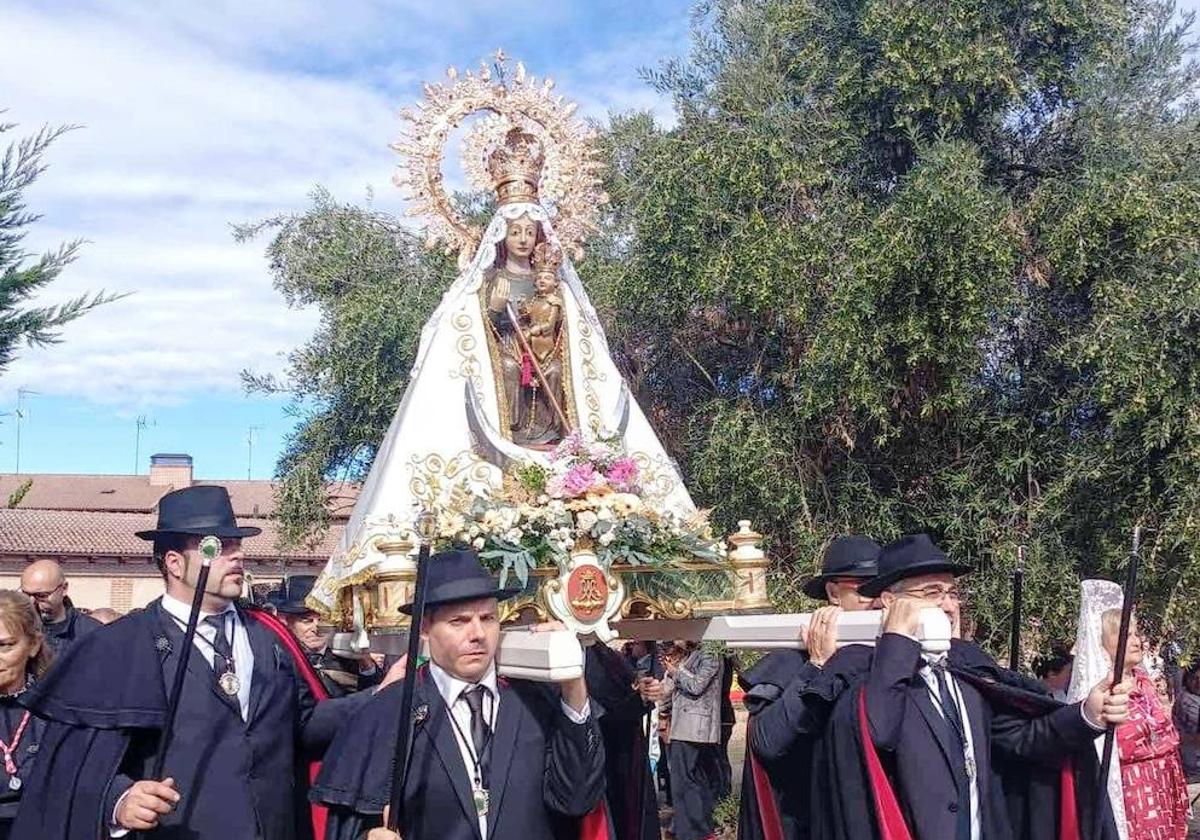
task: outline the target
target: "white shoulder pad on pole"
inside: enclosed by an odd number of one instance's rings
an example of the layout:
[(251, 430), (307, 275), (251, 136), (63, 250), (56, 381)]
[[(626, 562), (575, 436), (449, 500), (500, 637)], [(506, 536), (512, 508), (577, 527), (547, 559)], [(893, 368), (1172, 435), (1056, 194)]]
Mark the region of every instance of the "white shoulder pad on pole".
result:
[(584, 672), (584, 661), (582, 648), (575, 634), (567, 630), (556, 630), (536, 633), (520, 629), (506, 629), (501, 634), (499, 647), (496, 659), (497, 673), (504, 677), (542, 682), (557, 682), (582, 677)]

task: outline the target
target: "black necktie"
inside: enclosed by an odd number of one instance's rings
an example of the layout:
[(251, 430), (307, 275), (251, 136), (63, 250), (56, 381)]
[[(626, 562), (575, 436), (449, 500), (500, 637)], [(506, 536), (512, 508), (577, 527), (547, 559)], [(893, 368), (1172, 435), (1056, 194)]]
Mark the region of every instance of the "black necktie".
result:
[(213, 641), (214, 656), (213, 663), (214, 672), (218, 678), (229, 669), (233, 658), (233, 653), (231, 644), (225, 632), (227, 612), (222, 614), (209, 616), (204, 619), (205, 623), (216, 629)]
[(463, 692), (463, 696), (469, 707), (471, 715), (470, 726), (470, 733), (474, 750), (483, 779), (487, 779), (487, 771), (488, 753), (487, 746), (490, 739), (490, 727), (483, 713), (483, 700), (485, 694), (490, 694), (489, 689), (482, 685), (475, 685)]
[(952, 740), (965, 748), (965, 732), (959, 708), (954, 696), (950, 691), (944, 665), (939, 664), (931, 666), (933, 671), (940, 696), (940, 705), (943, 711), (952, 731)]
[(970, 779), (966, 767), (966, 746), (965, 725), (956, 700), (950, 689), (944, 664), (939, 663), (931, 666), (940, 696), (939, 705), (944, 714), (951, 746), (950, 759), (957, 779), (958, 802), (956, 828), (956, 840), (971, 840), (971, 816)]

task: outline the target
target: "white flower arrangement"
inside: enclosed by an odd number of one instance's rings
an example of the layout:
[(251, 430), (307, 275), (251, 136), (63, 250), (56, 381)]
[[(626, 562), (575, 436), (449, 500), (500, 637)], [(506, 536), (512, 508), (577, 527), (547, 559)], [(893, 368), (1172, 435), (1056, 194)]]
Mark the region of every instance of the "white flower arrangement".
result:
[(558, 567), (577, 548), (590, 548), (605, 568), (617, 563), (639, 566), (666, 566), (684, 560), (721, 561), (725, 546), (714, 535), (704, 513), (689, 521), (658, 509), (643, 496), (638, 463), (608, 441), (585, 442), (578, 433), (571, 434), (550, 454), (551, 469), (533, 465), (521, 466), (505, 477), (504, 490), (493, 495), (458, 493), (458, 510), (438, 510), (438, 541), (443, 545), (470, 545), (478, 551), (484, 564), (500, 572), (502, 586), (511, 572), (524, 586), (535, 567)]

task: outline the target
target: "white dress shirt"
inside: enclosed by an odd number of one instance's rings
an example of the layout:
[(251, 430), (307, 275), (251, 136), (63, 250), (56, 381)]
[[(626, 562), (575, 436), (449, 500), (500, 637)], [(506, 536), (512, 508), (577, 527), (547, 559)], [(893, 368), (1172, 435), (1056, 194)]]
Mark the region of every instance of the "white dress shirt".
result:
[(945, 712), (942, 704), (952, 702), (957, 706), (963, 724), (966, 743), (964, 749), (964, 762), (977, 768), (969, 776), (969, 788), (971, 835), (972, 840), (980, 840), (981, 834), (980, 801), (978, 786), (979, 764), (976, 760), (970, 719), (962, 695), (961, 690), (952, 674), (948, 670), (945, 674), (947, 686), (952, 697), (948, 699), (941, 697), (936, 678), (930, 665), (936, 662), (944, 662), (945, 656), (936, 659), (931, 656), (923, 657), (923, 663), (919, 673), (926, 684), (933, 698), (933, 705), (940, 715), (945, 719)]
[[(494, 737), (500, 701), (494, 662), (478, 683), (465, 682), (454, 677), (434, 662), (429, 661), (429, 672), (456, 726), (451, 725), (462, 758), (467, 777), (473, 783), (475, 772), (475, 761), (473, 757), (473, 746), (469, 741), (471, 729), (471, 712), (468, 702), (463, 696), (465, 691), (477, 685), (485, 686), (490, 691), (490, 699), (485, 697), (482, 706), (484, 717)], [(561, 705), (564, 714), (575, 724), (587, 722), (590, 714), (590, 703), (585, 703), (583, 711), (578, 712), (562, 700)], [(488, 837), (487, 814), (478, 817), (481, 838)]]
[[(224, 610), (226, 639), (230, 640), (239, 686), (237, 697), (243, 722), (248, 719), (248, 714), (254, 659), (246, 628), (234, 606), (231, 602)], [(216, 628), (205, 622), (205, 618), (213, 614), (201, 610), (193, 644), (211, 668), (215, 659), (213, 644), (216, 636)], [(163, 609), (174, 619), (181, 630), (186, 628), (191, 606), (165, 593), (161, 601)], [(215, 668), (212, 679), (216, 679)], [(186, 663), (186, 657), (180, 661)]]

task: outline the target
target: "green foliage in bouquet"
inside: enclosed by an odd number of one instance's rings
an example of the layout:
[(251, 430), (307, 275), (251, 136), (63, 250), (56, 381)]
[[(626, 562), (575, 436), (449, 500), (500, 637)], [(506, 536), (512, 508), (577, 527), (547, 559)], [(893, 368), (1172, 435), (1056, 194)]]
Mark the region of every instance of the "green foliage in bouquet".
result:
[(647, 497), (640, 482), (641, 466), (611, 441), (585, 441), (577, 432), (561, 442), (549, 456), (550, 467), (530, 463), (513, 468), (501, 492), (488, 495), (459, 494), (469, 500), (460, 511), (449, 504), (438, 511), (438, 534), (443, 543), (475, 547), (484, 563), (498, 572), (504, 583), (512, 573), (524, 587), (533, 570), (567, 563), (573, 550), (591, 549), (605, 568), (614, 564), (666, 568), (685, 560), (720, 563), (724, 548), (701, 513), (688, 522)]

